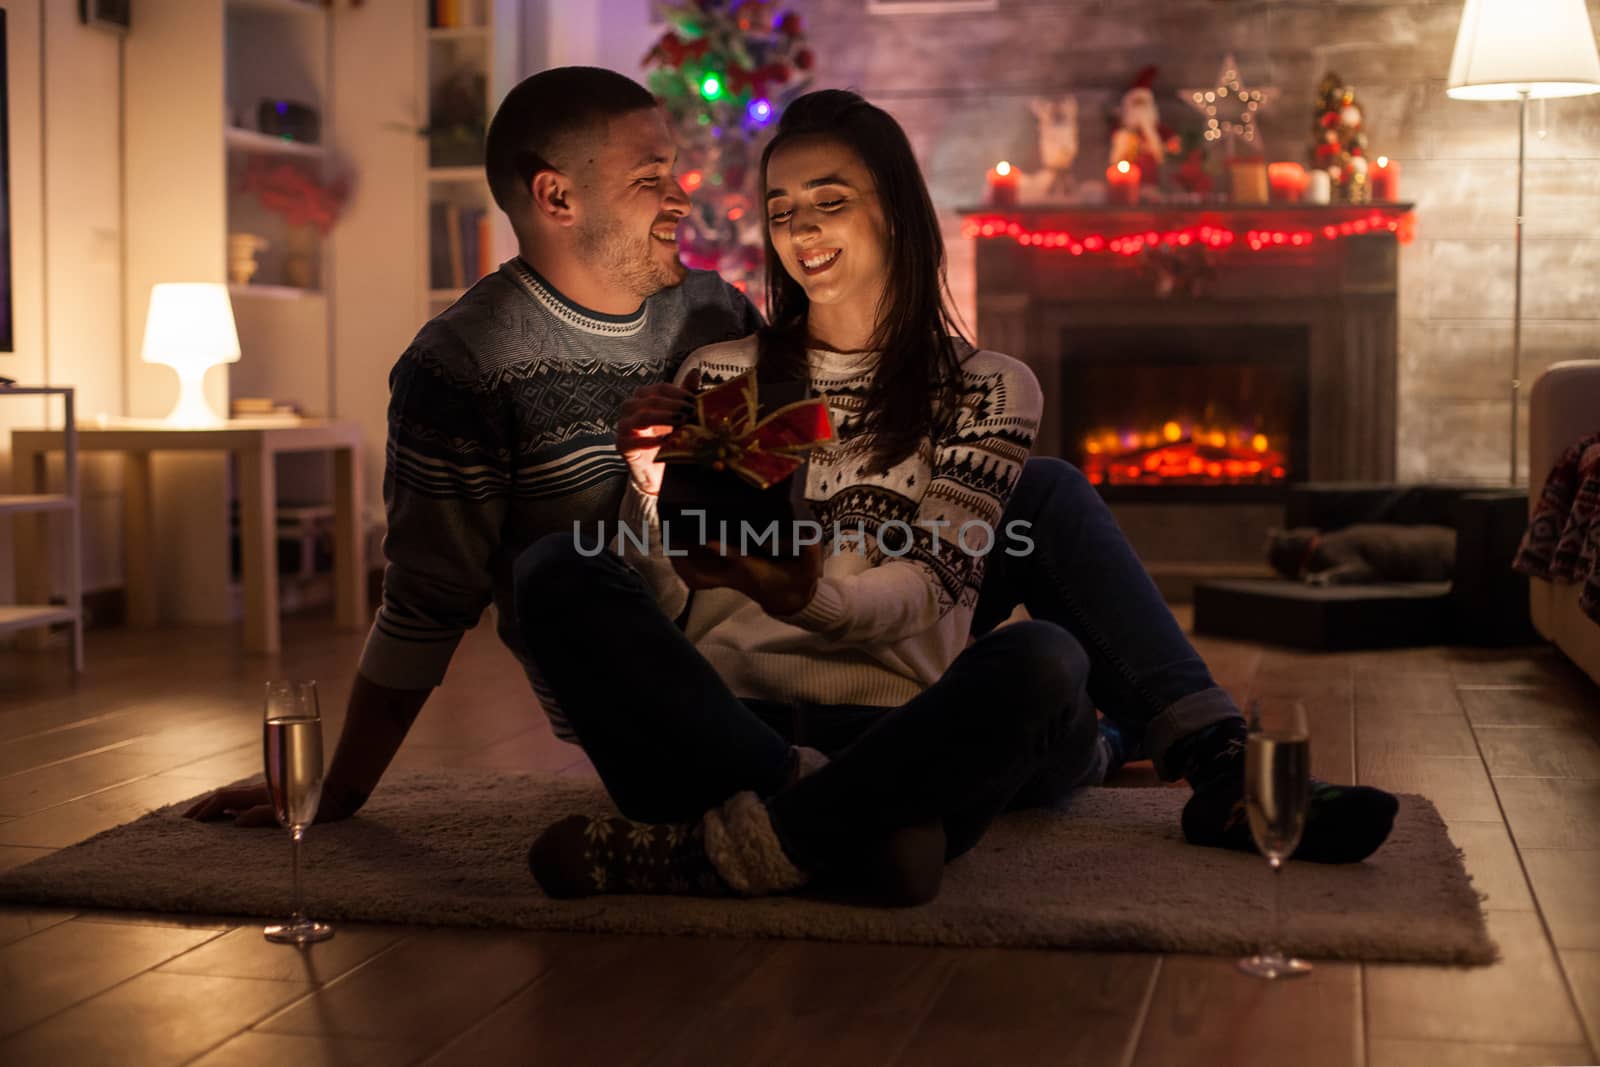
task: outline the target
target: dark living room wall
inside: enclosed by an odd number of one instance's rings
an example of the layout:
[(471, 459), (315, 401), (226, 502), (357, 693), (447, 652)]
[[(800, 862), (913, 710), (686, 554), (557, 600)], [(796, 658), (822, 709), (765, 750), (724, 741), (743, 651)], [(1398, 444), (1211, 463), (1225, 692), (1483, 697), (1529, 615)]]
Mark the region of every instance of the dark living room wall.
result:
[[(1340, 2), (1336, 0), (1000, 0), (991, 13), (871, 15), (868, 0), (800, 0), (818, 60), (815, 85), (855, 88), (894, 113), (910, 132), (948, 226), (954, 288), (971, 317), (972, 249), (959, 233), (956, 209), (979, 202), (987, 169), (1000, 158), (1037, 166), (1036, 125), (1027, 105), (1031, 96), (1071, 93), (1079, 99), (1079, 178), (1104, 171), (1108, 140), (1106, 116), (1141, 66), (1157, 65), (1155, 88), (1164, 124), (1180, 129), (1197, 124), (1197, 114), (1176, 98), (1177, 89), (1214, 83), (1225, 54), (1235, 54), (1245, 85), (1280, 90), (1261, 122), (1268, 158), (1304, 161), (1316, 84), (1330, 68), (1355, 88), (1365, 111), (1371, 155), (1387, 154), (1402, 165), (1401, 196), (1417, 204), (1417, 237), (1402, 253), (1398, 448), (1401, 478), (1505, 480), (1507, 470), (1515, 199), (1516, 105), (1453, 101), (1443, 93), (1461, 2)], [(1560, 360), (1600, 355), (1600, 95), (1549, 102), (1530, 106), (1524, 252), (1523, 393), (1541, 368)], [(1600, 3), (1590, 2), (1591, 19), (1600, 25)]]

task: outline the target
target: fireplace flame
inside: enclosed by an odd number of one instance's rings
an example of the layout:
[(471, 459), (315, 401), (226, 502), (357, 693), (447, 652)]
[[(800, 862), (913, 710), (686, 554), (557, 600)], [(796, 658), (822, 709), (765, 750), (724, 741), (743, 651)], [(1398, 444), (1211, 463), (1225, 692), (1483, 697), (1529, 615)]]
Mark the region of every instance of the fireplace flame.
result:
[(1086, 436), (1082, 443), (1084, 472), (1093, 485), (1236, 485), (1282, 483), (1289, 475), (1284, 443), (1248, 426), (1198, 425), (1177, 420), (1165, 420), (1152, 429), (1141, 430), (1102, 428)]

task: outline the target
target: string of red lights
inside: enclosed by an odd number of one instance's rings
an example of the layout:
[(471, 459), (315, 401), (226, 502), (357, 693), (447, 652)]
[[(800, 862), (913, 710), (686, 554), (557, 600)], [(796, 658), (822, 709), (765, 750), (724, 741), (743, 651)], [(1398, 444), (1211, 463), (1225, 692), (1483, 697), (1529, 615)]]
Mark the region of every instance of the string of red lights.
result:
[(1400, 243), (1410, 243), (1414, 229), (1414, 213), (1376, 210), (1366, 215), (1313, 228), (1237, 230), (1211, 223), (1161, 230), (1149, 229), (1113, 235), (1102, 233), (1081, 234), (1057, 229), (1036, 229), (1006, 215), (971, 216), (963, 222), (963, 235), (969, 238), (1010, 239), (1026, 247), (1063, 249), (1074, 255), (1107, 252), (1131, 257), (1154, 245), (1181, 247), (1197, 245), (1219, 250), (1239, 245), (1254, 251), (1283, 246), (1300, 247), (1320, 241), (1387, 231), (1395, 233)]

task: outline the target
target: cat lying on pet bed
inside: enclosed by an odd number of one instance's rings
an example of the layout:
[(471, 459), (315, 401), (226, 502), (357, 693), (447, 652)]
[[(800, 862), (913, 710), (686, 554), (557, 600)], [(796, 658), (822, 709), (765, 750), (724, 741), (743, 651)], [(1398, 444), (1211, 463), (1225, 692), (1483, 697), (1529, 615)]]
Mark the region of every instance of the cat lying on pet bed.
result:
[(1311, 527), (1268, 530), (1267, 561), (1280, 575), (1315, 585), (1397, 582), (1448, 581), (1452, 577), (1456, 551), (1456, 530), (1438, 525), (1358, 524), (1325, 533)]

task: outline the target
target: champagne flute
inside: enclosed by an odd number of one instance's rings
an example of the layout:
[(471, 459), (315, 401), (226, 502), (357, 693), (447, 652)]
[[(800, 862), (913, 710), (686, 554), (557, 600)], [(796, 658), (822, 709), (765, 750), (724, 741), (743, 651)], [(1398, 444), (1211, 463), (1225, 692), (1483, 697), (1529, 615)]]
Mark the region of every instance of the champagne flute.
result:
[(1273, 870), (1273, 888), (1270, 940), (1260, 953), (1237, 961), (1241, 972), (1268, 980), (1309, 974), (1313, 967), (1305, 961), (1286, 956), (1281, 947), (1281, 886), (1283, 862), (1294, 852), (1302, 835), (1310, 799), (1310, 739), (1303, 705), (1298, 701), (1263, 703), (1256, 701), (1251, 703), (1245, 776), (1245, 801), (1253, 839)]
[(300, 851), (305, 829), (315, 818), (323, 782), (323, 766), (321, 721), (315, 681), (271, 681), (266, 684), (264, 707), (264, 756), (266, 780), (278, 823), (291, 832), (293, 855), (293, 913), (287, 922), (265, 926), (264, 935), (267, 940), (280, 943), (304, 944), (328, 939), (334, 935), (331, 926), (311, 920), (304, 912), (300, 873)]

